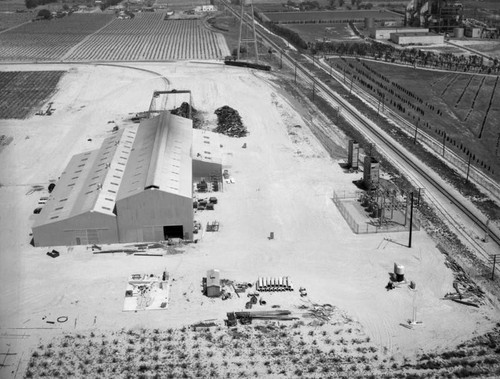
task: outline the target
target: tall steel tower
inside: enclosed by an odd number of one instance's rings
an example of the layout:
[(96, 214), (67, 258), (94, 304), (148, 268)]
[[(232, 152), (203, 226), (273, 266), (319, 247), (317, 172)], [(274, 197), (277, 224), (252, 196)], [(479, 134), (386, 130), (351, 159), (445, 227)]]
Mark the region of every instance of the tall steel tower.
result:
[[(256, 62), (259, 62), (257, 42), (254, 17), (253, 0), (240, 0), (241, 4), (240, 21), (239, 35), (237, 53), (237, 58), (239, 61), (242, 45), (242, 43), (247, 55), (247, 60), (249, 57), (249, 45), (253, 45), (253, 48)], [(250, 9), (250, 17), (245, 19), (245, 7), (249, 8), (248, 5)], [(243, 29), (245, 29), (245, 35), (243, 38)], [(251, 25), (247, 24), (251, 23)]]

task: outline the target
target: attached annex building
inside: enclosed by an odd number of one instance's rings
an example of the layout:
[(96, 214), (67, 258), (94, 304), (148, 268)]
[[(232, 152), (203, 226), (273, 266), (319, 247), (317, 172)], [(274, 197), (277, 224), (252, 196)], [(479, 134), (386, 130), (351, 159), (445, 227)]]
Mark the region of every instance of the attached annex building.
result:
[[(66, 167), (48, 201), (36, 219), (32, 229), (35, 246), (47, 246), (97, 244), (124, 242), (148, 242), (176, 238), (192, 239), (193, 221), (193, 167), (198, 167), (198, 159), (193, 159), (193, 136), (192, 121), (166, 112), (154, 118), (142, 120), (141, 124), (118, 130), (105, 140), (99, 149), (74, 156)], [(208, 175), (215, 171), (220, 175), (222, 168), (220, 145), (212, 146), (213, 163), (208, 169), (199, 171), (199, 175)], [(215, 133), (204, 132), (208, 137)]]

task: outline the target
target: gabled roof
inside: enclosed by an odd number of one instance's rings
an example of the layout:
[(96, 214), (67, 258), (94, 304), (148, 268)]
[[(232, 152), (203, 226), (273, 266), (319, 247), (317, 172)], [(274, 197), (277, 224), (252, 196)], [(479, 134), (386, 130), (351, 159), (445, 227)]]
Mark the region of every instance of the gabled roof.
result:
[(106, 138), (99, 149), (83, 153), (73, 156), (69, 163), (66, 167), (49, 199), (36, 219), (33, 227), (60, 221), (91, 211), (105, 214), (114, 215), (113, 211), (117, 195), (125, 170), (137, 129), (137, 125), (128, 129), (124, 129), (114, 132), (112, 136)]
[(184, 118), (165, 112), (154, 118), (142, 120), (135, 139), (125, 174), (117, 198), (119, 200), (135, 195), (144, 190), (155, 189), (185, 197), (192, 198), (192, 174), (191, 147), (193, 138), (192, 133), (192, 120)]
[(216, 133), (199, 129), (193, 129), (192, 159), (202, 161), (219, 164), (222, 164), (222, 153), (221, 151), (219, 135)]

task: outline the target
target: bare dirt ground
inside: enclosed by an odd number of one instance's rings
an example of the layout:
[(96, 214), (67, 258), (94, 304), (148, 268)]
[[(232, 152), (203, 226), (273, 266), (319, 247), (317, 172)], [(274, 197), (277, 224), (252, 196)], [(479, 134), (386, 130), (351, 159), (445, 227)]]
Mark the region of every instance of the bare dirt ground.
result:
[[(18, 354), (6, 356), (0, 377), (20, 377), (37, 346), (66, 334), (85, 333), (117, 333), (122, 329), (179, 328), (206, 319), (222, 320), (227, 312), (243, 309), (248, 298), (234, 297), (230, 300), (208, 299), (202, 295), (201, 281), (208, 269), (218, 268), (223, 278), (252, 282), (260, 276), (290, 276), (296, 286), (307, 287), (308, 297), (302, 299), (297, 292), (265, 295), (268, 310), (273, 304), (295, 312), (305, 303), (332, 304), (347, 314), (376, 348), (398, 359), (449, 348), (490, 330), (498, 318), (498, 308), (489, 301), (479, 309), (441, 300), (444, 294), (453, 291), (453, 273), (444, 264), (444, 257), (424, 231), (414, 233), (413, 248), (406, 248), (408, 235), (404, 233), (354, 235), (332, 202), (332, 191), (354, 191), (353, 181), (361, 175), (344, 173), (336, 160), (330, 158), (308, 128), (308, 122), (325, 122), (311, 110), (306, 111), (284, 95), (274, 83), (271, 75), (227, 67), (214, 62), (208, 64), (172, 63), (140, 66), (165, 75), (171, 88), (192, 90), (194, 107), (204, 113), (206, 122), (215, 126), (215, 109), (226, 104), (239, 111), (250, 135), (241, 139), (222, 138), (225, 167), (236, 181), (215, 195), (220, 199), (215, 210), (195, 214), (204, 226), (207, 221), (219, 220), (221, 227), (218, 233), (204, 233), (200, 241), (184, 247), (184, 253), (159, 257), (137, 257), (120, 254), (99, 256), (84, 247), (60, 248), (61, 256), (55, 259), (45, 256), (47, 249), (31, 247), (29, 236), (33, 210), (44, 191), (26, 195), (32, 185), (46, 185), (60, 174), (72, 155), (97, 147), (112, 129), (111, 121), (125, 128), (129, 114), (148, 109), (153, 90), (165, 89), (167, 82), (152, 73), (118, 66), (80, 65), (1, 66), (0, 70), (68, 70), (52, 100), (57, 111), (50, 117), (35, 116), (27, 120), (0, 120), (0, 133), (14, 139), (1, 153), (0, 192), (0, 287), (0, 351)], [(122, 312), (124, 293), (128, 276), (133, 273), (161, 273), (165, 268), (173, 276), (168, 310), (151, 312)], [(416, 281), (416, 292), (405, 286), (389, 292), (384, 289), (395, 261), (405, 266), (408, 280)], [(412, 330), (399, 326), (411, 317), (415, 306), (422, 325)], [(48, 324), (61, 316), (68, 316), (67, 322)], [(349, 333), (347, 329), (331, 337), (339, 339)], [(346, 147), (346, 141), (339, 134), (339, 143)], [(274, 232), (275, 239), (268, 240), (269, 232)], [(345, 154), (344, 147), (339, 147), (339, 154)]]

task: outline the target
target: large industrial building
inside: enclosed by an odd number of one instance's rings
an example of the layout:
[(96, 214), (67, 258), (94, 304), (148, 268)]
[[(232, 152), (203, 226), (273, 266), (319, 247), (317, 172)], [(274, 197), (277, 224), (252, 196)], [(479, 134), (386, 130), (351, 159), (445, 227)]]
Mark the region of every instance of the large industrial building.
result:
[(371, 28), (369, 32), (370, 37), (377, 40), (387, 40), (391, 39), (391, 34), (398, 33), (429, 33), (429, 28), (411, 27), (378, 27), (376, 28)]
[(220, 176), (222, 169), (222, 156), (217, 135), (211, 132), (192, 129), (192, 120), (164, 112), (156, 117), (142, 120), (139, 126), (135, 125), (117, 131), (105, 140), (99, 149), (74, 156), (66, 167), (49, 199), (36, 219), (32, 229), (35, 246), (50, 246), (129, 242), (146, 242), (177, 238), (192, 239), (193, 219), (193, 173), (197, 177)]
[(390, 37), (391, 41), (399, 45), (419, 45), (440, 44), (444, 43), (444, 36), (439, 34), (431, 33), (391, 33)]

